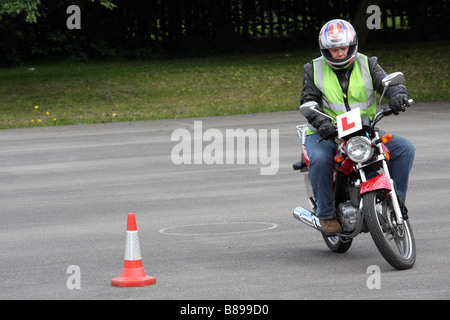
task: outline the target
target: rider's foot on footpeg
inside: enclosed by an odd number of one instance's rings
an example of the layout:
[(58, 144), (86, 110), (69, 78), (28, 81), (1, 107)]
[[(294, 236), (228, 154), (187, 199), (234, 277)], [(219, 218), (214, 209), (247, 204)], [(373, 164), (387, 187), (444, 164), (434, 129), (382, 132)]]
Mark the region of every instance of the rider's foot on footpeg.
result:
[(342, 230), (342, 228), (336, 219), (335, 218), (333, 219), (319, 219), (323, 232), (327, 235), (333, 235), (341, 232)]

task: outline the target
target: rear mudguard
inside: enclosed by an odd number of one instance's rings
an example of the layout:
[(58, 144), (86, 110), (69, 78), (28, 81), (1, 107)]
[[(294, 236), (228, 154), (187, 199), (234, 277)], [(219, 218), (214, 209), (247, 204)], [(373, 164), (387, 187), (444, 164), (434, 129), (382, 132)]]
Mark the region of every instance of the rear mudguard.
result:
[(362, 183), (359, 190), (359, 195), (361, 195), (371, 191), (384, 189), (387, 190), (391, 191), (392, 190), (390, 182), (387, 176), (383, 173), (382, 173), (377, 176), (367, 181)]

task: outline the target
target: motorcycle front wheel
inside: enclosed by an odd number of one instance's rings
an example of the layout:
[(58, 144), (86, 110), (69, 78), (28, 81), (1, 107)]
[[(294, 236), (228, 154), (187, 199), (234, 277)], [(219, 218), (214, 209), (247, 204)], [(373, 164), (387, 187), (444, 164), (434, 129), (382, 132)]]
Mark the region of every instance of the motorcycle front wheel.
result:
[(386, 191), (380, 190), (376, 190), (363, 195), (363, 200), (364, 216), (372, 238), (381, 254), (391, 266), (399, 270), (409, 269), (414, 265), (416, 257), (416, 252), (415, 241), (410, 224), (408, 220), (404, 220), (402, 225), (397, 223), (395, 214), (391, 200)]

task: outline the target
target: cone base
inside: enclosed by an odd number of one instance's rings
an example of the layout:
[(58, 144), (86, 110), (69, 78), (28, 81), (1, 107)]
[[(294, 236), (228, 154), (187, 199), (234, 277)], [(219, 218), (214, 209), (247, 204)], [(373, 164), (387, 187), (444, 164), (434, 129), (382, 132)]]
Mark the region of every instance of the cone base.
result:
[(111, 284), (112, 286), (123, 287), (134, 287), (151, 285), (156, 283), (156, 279), (155, 277), (147, 276), (143, 276), (141, 277), (121, 277), (115, 278), (111, 280)]
[(157, 283), (156, 282), (156, 278), (146, 275), (145, 271), (142, 264), (142, 260), (137, 260), (133, 261), (125, 260), (123, 269), (120, 277), (115, 278), (110, 281), (113, 286), (124, 287), (130, 287), (145, 286)]

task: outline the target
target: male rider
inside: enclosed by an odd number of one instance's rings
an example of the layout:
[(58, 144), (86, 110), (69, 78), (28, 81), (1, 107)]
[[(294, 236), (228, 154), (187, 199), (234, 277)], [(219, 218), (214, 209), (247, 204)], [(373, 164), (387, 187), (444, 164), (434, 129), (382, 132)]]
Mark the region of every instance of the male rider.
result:
[[(368, 57), (358, 52), (358, 42), (355, 30), (351, 24), (341, 19), (328, 21), (322, 28), (319, 35), (320, 57), (304, 65), (303, 84), (303, 90), (300, 100), (301, 104), (311, 101), (315, 101), (321, 106), (321, 110), (336, 119), (337, 115), (359, 107), (362, 115), (369, 116), (372, 121), (376, 113), (376, 91), (381, 95), (383, 88), (381, 81), (386, 75), (385, 71), (378, 65), (377, 57)], [(306, 116), (309, 125), (308, 134), (305, 145), (309, 158), (311, 184), (317, 204), (317, 209), (316, 213), (325, 234), (332, 235), (343, 231), (335, 216), (336, 210), (332, 203), (332, 191), (333, 169), (335, 165), (334, 158), (337, 146), (334, 140), (336, 133), (331, 119), (314, 112)], [(403, 137), (394, 135), (394, 139), (386, 144), (391, 156), (390, 165), (392, 175), (395, 180), (399, 197), (405, 202), (410, 171), (414, 160), (415, 149), (412, 143)], [(404, 110), (404, 105), (409, 106), (406, 86), (402, 85), (396, 85), (389, 88), (384, 96), (389, 99), (389, 105), (395, 115)]]

